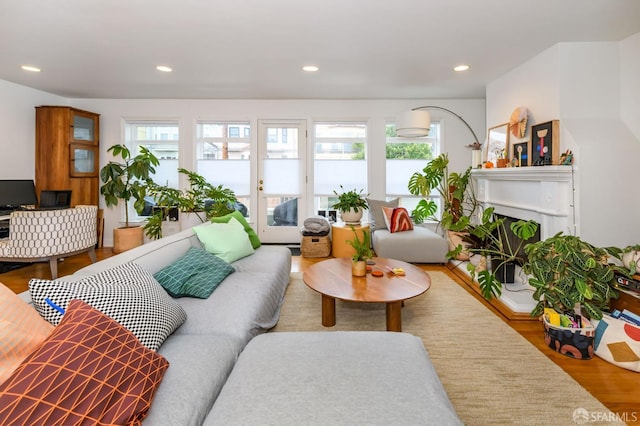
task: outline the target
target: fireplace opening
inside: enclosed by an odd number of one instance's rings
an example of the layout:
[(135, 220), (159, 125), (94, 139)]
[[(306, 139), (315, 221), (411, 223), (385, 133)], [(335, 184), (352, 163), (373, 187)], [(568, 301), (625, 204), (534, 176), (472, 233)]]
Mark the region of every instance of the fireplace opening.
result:
[[(506, 235), (507, 240), (510, 247), (515, 248), (520, 244), (520, 239), (510, 231), (511, 224), (520, 220), (516, 218), (495, 213), (494, 215), (496, 219), (504, 218), (504, 226), (507, 230)], [(540, 241), (541, 236), (540, 227), (539, 223), (535, 234), (524, 242), (516, 254), (519, 260), (515, 262), (520, 266), (521, 266), (527, 261), (527, 257), (525, 251), (525, 246), (528, 244)]]
[[(491, 268), (497, 280), (504, 284), (515, 283), (515, 275), (516, 265), (520, 267), (527, 261), (527, 256), (525, 250), (527, 244), (540, 241), (540, 227), (539, 223), (535, 234), (522, 244), (520, 240), (510, 229), (511, 224), (521, 219), (498, 214), (494, 214), (494, 219), (500, 219), (504, 218), (504, 228), (506, 231), (502, 237), (507, 239), (507, 243), (512, 249), (516, 249), (521, 244), (516, 253), (517, 261), (503, 264), (497, 259), (491, 261)], [(499, 232), (496, 229), (495, 233)]]

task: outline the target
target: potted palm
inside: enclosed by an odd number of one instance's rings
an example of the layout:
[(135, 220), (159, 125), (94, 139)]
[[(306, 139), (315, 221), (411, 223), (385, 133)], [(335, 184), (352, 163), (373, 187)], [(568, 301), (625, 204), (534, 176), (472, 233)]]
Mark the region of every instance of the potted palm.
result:
[(371, 248), (371, 242), (369, 230), (362, 230), (362, 239), (359, 238), (358, 234), (353, 226), (350, 227), (355, 237), (351, 240), (347, 240), (347, 243), (354, 249), (354, 253), (352, 256), (352, 276), (366, 276), (366, 261), (373, 256), (373, 252)]
[(143, 243), (143, 227), (138, 225), (130, 226), (129, 215), (130, 200), (134, 200), (133, 206), (139, 214), (145, 208), (145, 197), (147, 193), (147, 187), (153, 182), (151, 177), (155, 172), (155, 167), (159, 165), (159, 161), (152, 152), (143, 146), (139, 147), (139, 154), (133, 156), (130, 150), (125, 145), (117, 144), (108, 148), (107, 152), (111, 152), (114, 157), (119, 157), (121, 161), (110, 161), (100, 170), (100, 177), (103, 184), (100, 188), (100, 193), (105, 197), (105, 202), (108, 207), (117, 206), (121, 199), (125, 204), (125, 227), (114, 228), (114, 241), (113, 252), (120, 253)]
[(339, 211), (340, 211), (342, 219), (346, 224), (359, 224), (363, 214), (363, 211), (369, 207), (362, 189), (358, 192), (354, 189), (349, 191), (345, 191), (343, 186), (340, 184), (341, 194), (334, 190), (334, 194), (338, 197), (338, 201), (331, 206)]

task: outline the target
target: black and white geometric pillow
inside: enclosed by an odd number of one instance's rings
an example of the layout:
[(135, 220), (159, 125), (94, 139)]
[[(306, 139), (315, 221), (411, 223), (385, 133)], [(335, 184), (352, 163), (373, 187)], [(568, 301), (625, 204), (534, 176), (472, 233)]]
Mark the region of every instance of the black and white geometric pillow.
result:
[(34, 306), (41, 316), (53, 325), (57, 325), (61, 321), (62, 313), (72, 299), (81, 300), (110, 317), (133, 333), (143, 345), (154, 351), (158, 349), (167, 337), (177, 329), (186, 319), (186, 313), (182, 307), (168, 295), (152, 274), (135, 263), (131, 262), (73, 282), (33, 279), (28, 283)]

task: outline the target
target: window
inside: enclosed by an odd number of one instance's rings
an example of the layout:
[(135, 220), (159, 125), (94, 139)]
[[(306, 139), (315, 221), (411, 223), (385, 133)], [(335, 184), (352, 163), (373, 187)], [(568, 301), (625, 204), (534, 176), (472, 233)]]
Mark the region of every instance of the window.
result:
[(250, 187), (250, 157), (251, 153), (250, 122), (199, 121), (196, 125), (196, 171), (214, 185), (222, 185), (233, 190), (242, 205), (238, 208), (247, 217), (249, 213)]
[(353, 190), (367, 192), (367, 170), (366, 149), (367, 127), (365, 122), (335, 122), (331, 123), (315, 123), (314, 128), (314, 184), (315, 206), (316, 212), (322, 210), (331, 210), (331, 205), (337, 201), (334, 191), (340, 191), (340, 184), (347, 190)]
[[(420, 198), (411, 195), (408, 190), (408, 183), (414, 172), (422, 170), (427, 162), (438, 156), (440, 152), (440, 122), (432, 122), (428, 137), (422, 138), (397, 138), (394, 124), (387, 124), (386, 129), (386, 194), (388, 199), (400, 197), (400, 205), (406, 208), (410, 211), (414, 209)], [(435, 191), (431, 195), (439, 205), (439, 194)]]
[[(139, 154), (139, 147), (143, 146), (148, 149), (159, 159), (160, 163), (156, 168), (156, 171), (152, 178), (157, 183), (161, 185), (166, 185), (177, 188), (179, 184), (178, 172), (179, 144), (179, 126), (177, 121), (125, 121), (125, 143), (131, 150), (133, 155)], [(145, 209), (141, 216), (147, 216), (151, 213), (150, 209), (154, 202), (150, 196), (148, 200), (149, 205), (149, 209)], [(129, 212), (136, 212), (132, 205)]]

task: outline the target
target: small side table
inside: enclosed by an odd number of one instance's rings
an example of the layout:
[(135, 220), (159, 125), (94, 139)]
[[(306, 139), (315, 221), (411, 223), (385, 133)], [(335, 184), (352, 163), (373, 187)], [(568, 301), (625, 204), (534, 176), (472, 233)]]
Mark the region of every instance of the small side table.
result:
[(354, 233), (350, 227), (353, 226), (355, 233), (357, 233), (359, 239), (363, 239), (364, 230), (370, 232), (370, 227), (368, 223), (358, 225), (350, 225), (340, 222), (332, 225), (332, 253), (333, 257), (350, 257), (356, 252), (346, 241), (354, 239)]

